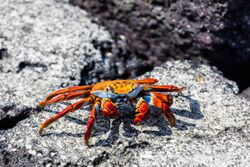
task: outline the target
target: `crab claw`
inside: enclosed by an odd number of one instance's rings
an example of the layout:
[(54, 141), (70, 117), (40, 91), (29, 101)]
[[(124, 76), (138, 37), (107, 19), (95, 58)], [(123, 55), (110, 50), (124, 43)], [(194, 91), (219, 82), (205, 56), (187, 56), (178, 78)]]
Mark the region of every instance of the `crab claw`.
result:
[(43, 107), (47, 104), (46, 101), (42, 101), (38, 103), (38, 106), (42, 108)]
[(182, 87), (178, 89), (177, 92), (178, 93), (182, 93), (183, 90), (187, 88), (186, 87)]
[(150, 110), (149, 106), (143, 98), (140, 98), (140, 100), (138, 100), (136, 107), (136, 113), (134, 121), (133, 121), (135, 125), (140, 125), (141, 122), (147, 117), (148, 117)]
[(109, 118), (115, 119), (119, 117), (119, 114), (116, 108), (116, 105), (109, 99), (105, 98), (102, 100), (102, 104), (101, 106), (103, 115), (106, 117), (111, 117)]

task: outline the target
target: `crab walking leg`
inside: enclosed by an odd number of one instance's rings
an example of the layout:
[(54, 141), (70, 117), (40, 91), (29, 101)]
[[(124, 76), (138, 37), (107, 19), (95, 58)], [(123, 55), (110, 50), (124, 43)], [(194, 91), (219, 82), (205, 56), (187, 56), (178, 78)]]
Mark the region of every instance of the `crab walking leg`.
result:
[(180, 88), (176, 86), (172, 85), (166, 85), (162, 86), (154, 85), (150, 85), (146, 87), (146, 91), (150, 92), (154, 91), (155, 92), (180, 92), (186, 87), (182, 87)]
[(163, 112), (170, 124), (171, 127), (172, 125), (172, 127), (176, 125), (176, 119), (174, 115), (173, 114), (173, 113), (170, 108), (167, 104), (163, 102), (162, 104), (162, 108)]
[(118, 117), (119, 115), (118, 110), (117, 112), (116, 106), (111, 100), (107, 98), (103, 98), (101, 104), (101, 108), (103, 115), (107, 117), (114, 118), (114, 119)]
[(136, 80), (135, 81), (136, 83), (141, 84), (153, 84), (158, 82), (158, 80), (154, 78), (144, 78), (146, 79)]
[(46, 98), (45, 101), (47, 101), (58, 95), (66, 93), (74, 92), (79, 91), (85, 90), (89, 90), (94, 86), (88, 85), (84, 85), (86, 86), (74, 86), (58, 90), (49, 94)]
[(72, 112), (78, 109), (84, 105), (86, 105), (92, 102), (92, 98), (86, 98), (84, 99), (83, 99), (67, 107), (66, 108), (55, 115), (46, 120), (40, 125), (39, 130), (39, 134), (42, 134), (44, 128), (48, 127), (49, 125), (57, 120), (62, 117), (66, 115), (67, 113)]
[(86, 129), (84, 136), (84, 140), (86, 145), (89, 146), (89, 139), (91, 136), (91, 132), (94, 125), (96, 121), (96, 112), (100, 110), (100, 104), (101, 104), (100, 100), (97, 100), (94, 105), (90, 114), (90, 117), (89, 117)]
[(147, 118), (150, 112), (150, 110), (149, 106), (145, 100), (141, 97), (141, 99), (140, 97), (136, 105), (136, 112), (137, 114), (135, 116), (134, 123), (135, 125), (139, 125), (145, 118)]
[(158, 92), (151, 92), (148, 94), (152, 97), (158, 98), (159, 99), (164, 102), (169, 106), (171, 106), (173, 104), (173, 100), (172, 95), (160, 93)]
[(156, 92), (153, 92), (145, 96), (144, 97), (145, 101), (149, 103), (151, 105), (158, 107), (166, 117), (171, 126), (175, 126), (176, 122), (176, 119), (171, 110), (169, 106), (171, 106), (172, 102), (172, 99), (170, 95), (161, 94)]
[(52, 98), (49, 100), (47, 100), (39, 102), (39, 106), (42, 107), (43, 107), (48, 104), (51, 104), (66, 100), (70, 100), (76, 98), (76, 97), (80, 97), (84, 98), (88, 96), (89, 96), (90, 92), (89, 90), (83, 90), (85, 91), (80, 91), (74, 92), (64, 93), (55, 97), (56, 98)]

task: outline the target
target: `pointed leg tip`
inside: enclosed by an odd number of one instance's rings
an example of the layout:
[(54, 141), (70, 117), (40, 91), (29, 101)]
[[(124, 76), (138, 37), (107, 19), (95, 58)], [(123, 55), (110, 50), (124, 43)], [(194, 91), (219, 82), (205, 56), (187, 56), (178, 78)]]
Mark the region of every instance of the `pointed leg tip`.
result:
[(181, 87), (178, 91), (179, 93), (183, 93), (181, 92), (186, 89), (186, 87)]
[(43, 134), (43, 130), (39, 130), (39, 135), (42, 136)]
[(175, 119), (170, 121), (169, 122), (171, 127), (175, 127), (176, 125), (176, 120)]
[(172, 127), (175, 127), (176, 124), (174, 123), (170, 123), (171, 128)]
[(90, 148), (89, 143), (89, 142), (85, 140), (86, 141), (84, 141), (86, 146), (89, 148)]
[(141, 121), (136, 119), (133, 121), (134, 125), (139, 126), (141, 123)]
[(138, 122), (134, 124), (136, 125), (137, 126), (138, 126), (142, 123)]
[(85, 145), (89, 148), (90, 148), (89, 141), (90, 136), (89, 138), (85, 138), (84, 141)]
[(89, 141), (91, 137), (91, 133), (85, 132), (84, 138), (84, 142), (87, 147), (89, 148), (89, 146), (90, 148)]
[(39, 135), (41, 135), (42, 137), (44, 129), (42, 126), (42, 124), (39, 128)]
[(160, 81), (156, 78), (148, 78), (151, 79), (155, 82), (156, 82)]
[(46, 101), (42, 101), (38, 103), (38, 106), (42, 108), (46, 105)]

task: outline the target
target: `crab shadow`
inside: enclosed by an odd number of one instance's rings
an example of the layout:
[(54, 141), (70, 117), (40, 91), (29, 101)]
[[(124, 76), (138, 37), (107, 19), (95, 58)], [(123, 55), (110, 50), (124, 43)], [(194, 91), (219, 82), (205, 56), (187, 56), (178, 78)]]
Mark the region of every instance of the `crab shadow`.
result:
[[(149, 118), (143, 121), (140, 126), (145, 127), (155, 127), (153, 128), (144, 128), (149, 130), (143, 130), (143, 128), (138, 129), (133, 123), (134, 115), (133, 111), (133, 107), (127, 107), (126, 111), (123, 107), (120, 111), (122, 111), (120, 117), (115, 120), (108, 119), (110, 118), (103, 117), (101, 113), (98, 113), (97, 120), (92, 132), (93, 136), (98, 136), (109, 133), (107, 139), (100, 139), (92, 146), (103, 146), (110, 147), (119, 139), (119, 135), (122, 133), (124, 137), (129, 138), (133, 138), (137, 137), (141, 133), (143, 133), (155, 136), (169, 136), (173, 133), (171, 129), (166, 120), (162, 114), (159, 117), (159, 110), (155, 109), (155, 107), (151, 106), (153, 112), (149, 116)], [(178, 95), (178, 97), (181, 97), (189, 101), (190, 110), (171, 108), (174, 114), (183, 117), (196, 120), (201, 119), (204, 117), (200, 109), (200, 105), (198, 101), (188, 96)], [(184, 121), (180, 119), (177, 119), (175, 129), (183, 131), (187, 130), (191, 127), (195, 127), (195, 124)], [(80, 119), (72, 116), (66, 115), (64, 118), (69, 121), (81, 125), (86, 126), (87, 124), (88, 118)], [(43, 135), (48, 136), (54, 135), (57, 136), (62, 136), (83, 137), (84, 132), (80, 133), (73, 133), (63, 132), (57, 133), (52, 132)], [(52, 110), (44, 110), (51, 113), (58, 113)]]

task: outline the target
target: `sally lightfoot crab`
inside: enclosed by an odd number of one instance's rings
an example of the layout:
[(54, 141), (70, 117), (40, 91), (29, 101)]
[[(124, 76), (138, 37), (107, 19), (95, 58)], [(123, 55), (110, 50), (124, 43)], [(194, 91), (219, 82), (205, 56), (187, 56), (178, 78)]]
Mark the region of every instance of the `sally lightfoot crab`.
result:
[(117, 110), (117, 104), (126, 102), (135, 105), (135, 110), (136, 114), (134, 120), (133, 120), (136, 125), (138, 125), (149, 115), (150, 109), (149, 107), (150, 105), (158, 107), (161, 111), (166, 117), (168, 121), (171, 126), (175, 126), (176, 120), (170, 108), (173, 102), (171, 95), (159, 93), (160, 92), (181, 92), (183, 88), (179, 88), (173, 85), (153, 85), (159, 81), (154, 78), (147, 78), (140, 80), (121, 80), (105, 81), (98, 83), (94, 85), (76, 86), (66, 88), (53, 92), (47, 96), (45, 100), (40, 102), (38, 106), (42, 107), (46, 105), (56, 103), (61, 101), (70, 100), (76, 98), (81, 98), (79, 101), (68, 106), (64, 109), (42, 123), (39, 128), (39, 133), (42, 134), (43, 130), (52, 123), (65, 115), (78, 109), (85, 105), (93, 105), (88, 121), (85, 134), (84, 135), (85, 144), (88, 145), (88, 141), (91, 135), (91, 131), (96, 121), (97, 112), (101, 111), (104, 116), (112, 118), (116, 118), (119, 116), (119, 112)]

